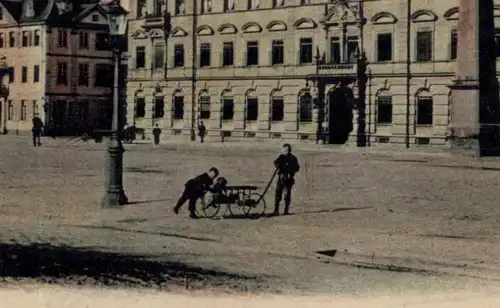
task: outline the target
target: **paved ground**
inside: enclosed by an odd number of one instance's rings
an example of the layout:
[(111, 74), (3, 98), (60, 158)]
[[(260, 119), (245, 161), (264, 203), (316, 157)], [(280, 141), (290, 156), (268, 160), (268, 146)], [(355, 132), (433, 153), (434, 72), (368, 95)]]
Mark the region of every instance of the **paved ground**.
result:
[[(165, 144), (155, 148), (148, 144), (126, 145), (124, 184), (131, 204), (119, 210), (103, 210), (98, 206), (103, 193), (105, 144), (77, 143), (60, 140), (49, 140), (40, 148), (31, 148), (27, 138), (0, 136), (0, 234), (3, 275), (30, 280), (32, 276), (43, 276), (43, 280), (84, 283), (127, 284), (159, 287), (182, 286), (205, 287), (214, 285), (258, 292), (325, 293), (332, 294), (403, 293), (409, 291), (425, 291), (497, 288), (500, 277), (498, 240), (500, 233), (497, 228), (500, 217), (498, 194), (500, 162), (493, 159), (454, 158), (440, 152), (428, 155), (417, 152), (379, 152), (297, 146), (296, 153), (303, 166), (294, 191), (293, 216), (257, 219), (188, 220), (186, 209), (177, 217), (171, 209), (186, 179), (216, 165), (232, 184), (253, 184), (264, 187), (272, 173), (271, 162), (279, 150), (268, 145), (222, 144)], [(336, 250), (335, 257), (321, 256), (315, 251)], [(171, 267), (165, 272), (156, 266), (158, 261)], [(272, 198), (270, 193), (266, 198), (271, 208)], [(74, 277), (93, 276), (91, 280)], [(102, 280), (103, 271), (110, 274)]]

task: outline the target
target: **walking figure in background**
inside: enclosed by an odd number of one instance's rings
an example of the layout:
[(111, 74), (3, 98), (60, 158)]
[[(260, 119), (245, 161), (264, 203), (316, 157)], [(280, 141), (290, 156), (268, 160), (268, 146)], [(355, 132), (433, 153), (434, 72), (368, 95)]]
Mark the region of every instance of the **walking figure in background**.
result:
[(190, 218), (199, 218), (196, 214), (196, 203), (198, 199), (202, 198), (207, 190), (210, 190), (215, 178), (219, 175), (218, 168), (212, 167), (209, 171), (189, 180), (185, 184), (185, 188), (174, 209), (174, 213), (177, 214), (185, 202), (189, 200), (189, 206)]
[(201, 143), (204, 143), (204, 139), (206, 132), (206, 128), (203, 122), (204, 121), (200, 121), (200, 124), (198, 126), (198, 131)]
[(291, 194), (293, 186), (295, 183), (294, 175), (298, 172), (300, 168), (299, 163), (297, 157), (292, 154), (292, 150), (291, 145), (287, 143), (283, 145), (281, 153), (278, 157), (274, 162), (275, 167), (278, 169), (278, 180), (275, 193), (275, 207), (273, 215), (279, 215), (279, 211), (280, 203), (284, 195), (285, 207), (284, 212), (285, 216), (289, 214), (289, 209), (291, 201)]
[(32, 120), (32, 133), (33, 145), (34, 147), (39, 146), (40, 148), (41, 144), (41, 136), (44, 125), (42, 121), (39, 117), (38, 114), (35, 114), (34, 118)]
[(152, 132), (154, 137), (154, 144), (155, 146), (159, 144), (160, 140), (160, 136), (162, 131), (161, 130), (158, 125), (159, 124), (156, 124)]

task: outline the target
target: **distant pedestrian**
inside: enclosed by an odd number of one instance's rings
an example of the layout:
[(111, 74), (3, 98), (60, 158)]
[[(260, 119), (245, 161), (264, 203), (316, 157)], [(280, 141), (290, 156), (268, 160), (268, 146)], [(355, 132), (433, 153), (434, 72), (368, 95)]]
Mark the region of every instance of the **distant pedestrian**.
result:
[(198, 133), (200, 138), (200, 142), (203, 143), (204, 143), (204, 139), (206, 134), (206, 128), (203, 122), (204, 121), (200, 121), (199, 125), (198, 126)]
[(282, 148), (282, 152), (274, 162), (275, 167), (278, 169), (278, 180), (275, 193), (275, 204), (274, 215), (279, 215), (279, 208), (284, 192), (284, 197), (285, 205), (284, 214), (287, 215), (289, 214), (289, 209), (291, 201), (291, 194), (293, 186), (295, 183), (294, 175), (298, 172), (300, 168), (298, 160), (291, 152), (292, 149), (290, 144), (284, 144)]
[(185, 184), (185, 188), (174, 209), (174, 213), (178, 214), (180, 209), (185, 202), (189, 200), (189, 210), (191, 218), (199, 218), (196, 214), (196, 204), (198, 199), (202, 198), (207, 190), (211, 190), (211, 187), (215, 178), (219, 175), (218, 168), (212, 167), (209, 171), (189, 180)]
[(34, 147), (39, 146), (40, 148), (41, 144), (41, 136), (44, 125), (42, 121), (39, 117), (38, 114), (35, 114), (34, 118), (32, 120), (32, 133), (33, 145)]
[(160, 141), (160, 136), (162, 131), (161, 130), (158, 125), (159, 124), (156, 124), (152, 132), (154, 137), (154, 145), (158, 145)]

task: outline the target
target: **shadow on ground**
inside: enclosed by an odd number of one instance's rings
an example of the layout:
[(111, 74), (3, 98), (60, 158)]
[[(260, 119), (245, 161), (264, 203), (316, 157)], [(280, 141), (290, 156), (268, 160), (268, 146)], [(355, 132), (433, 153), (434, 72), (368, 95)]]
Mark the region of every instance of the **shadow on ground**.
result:
[(248, 283), (238, 283), (243, 281), (257, 282), (257, 277), (242, 276), (219, 271), (189, 266), (177, 262), (157, 261), (145, 256), (120, 254), (66, 246), (56, 246), (48, 244), (32, 244), (26, 245), (2, 243), (0, 247), (0, 278), (5, 278), (17, 279), (30, 278), (50, 283), (67, 284), (159, 288), (164, 289), (171, 286), (180, 285), (187, 288), (220, 287), (248, 291)]

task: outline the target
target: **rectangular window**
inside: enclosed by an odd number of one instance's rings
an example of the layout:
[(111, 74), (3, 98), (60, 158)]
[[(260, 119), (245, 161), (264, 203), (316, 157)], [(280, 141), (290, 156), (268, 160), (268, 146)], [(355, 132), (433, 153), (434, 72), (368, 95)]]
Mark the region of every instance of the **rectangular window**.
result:
[(250, 122), (253, 121), (257, 121), (258, 117), (258, 99), (255, 97), (248, 97), (246, 103), (246, 121)]
[(78, 66), (78, 85), (87, 87), (89, 84), (89, 64), (85, 63), (79, 63)]
[(79, 45), (80, 49), (87, 49), (89, 48), (89, 44), (88, 33), (86, 32), (80, 32), (79, 35)]
[(34, 83), (38, 83), (40, 80), (40, 66), (38, 65), (34, 65), (33, 70), (33, 81)]
[(29, 31), (23, 31), (22, 34), (22, 47), (28, 47), (29, 45)]
[(272, 7), (275, 8), (282, 7), (284, 4), (284, 0), (273, 0), (272, 3)]
[(158, 44), (154, 46), (154, 68), (157, 69), (164, 69), (164, 45)]
[(210, 119), (211, 112), (210, 108), (211, 109), (210, 97), (205, 95), (200, 97), (200, 119)]
[(161, 16), (162, 12), (163, 2), (162, 0), (154, 0), (154, 11), (153, 9), (154, 16)]
[(284, 44), (283, 40), (273, 40), (272, 43), (272, 47), (271, 64), (274, 65), (280, 65), (284, 63)]
[(178, 44), (174, 45), (174, 67), (184, 67), (184, 45), (182, 44)]
[(234, 46), (233, 42), (224, 42), (223, 45), (223, 52), (222, 65), (225, 66), (233, 66), (234, 64)]
[(199, 66), (202, 67), (209, 67), (211, 64), (211, 47), (210, 43), (201, 43), (200, 48), (200, 53)]
[(0, 8), (0, 20), (3, 20), (3, 8)]
[(9, 47), (15, 47), (16, 40), (15, 33), (16, 32), (9, 32)]
[(225, 121), (233, 120), (234, 114), (234, 102), (233, 98), (229, 97), (224, 97), (222, 103), (222, 120), (227, 120)]
[(94, 86), (99, 87), (111, 87), (111, 86), (113, 82), (113, 65), (100, 63), (95, 65), (95, 81)]
[(284, 117), (284, 98), (282, 97), (273, 97), (271, 101), (271, 121), (278, 122), (279, 122), (283, 121)]
[(4, 33), (0, 33), (0, 48), (4, 48), (5, 46), (5, 38)]
[(174, 119), (177, 120), (182, 120), (184, 117), (184, 97), (182, 96), (175, 96), (174, 98), (174, 102), (173, 106), (174, 110)]
[(22, 78), (21, 82), (23, 83), (27, 83), (28, 79), (28, 68), (26, 66), (22, 66), (22, 73), (21, 80)]
[(495, 38), (496, 52), (496, 56), (499, 57), (500, 57), (500, 30), (499, 28), (495, 28)]
[(184, 12), (184, 6), (185, 6), (183, 1), (181, 0), (175, 0), (175, 15), (180, 15), (182, 10), (183, 14)]
[(258, 41), (249, 41), (248, 43), (247, 41), (246, 58), (246, 65), (249, 66), (254, 65), (258, 65), (259, 61), (259, 48)]
[(347, 55), (346, 53), (348, 63), (356, 63), (357, 59), (358, 47), (358, 37), (356, 36), (351, 36), (347, 37)]
[(13, 120), (14, 114), (13, 102), (14, 101), (10, 100), (8, 102), (8, 112), (7, 116), (8, 118), (6, 119), (10, 121)]
[(312, 38), (301, 38), (300, 41), (300, 64), (309, 64), (313, 62), (313, 43)]
[(224, 0), (223, 6), (224, 12), (228, 12), (234, 10), (235, 1), (233, 0)]
[(57, 85), (68, 85), (68, 66), (66, 62), (61, 62), (61, 61), (57, 63)]
[(137, 97), (135, 103), (135, 118), (144, 118), (145, 116), (145, 98), (143, 97)]
[(39, 30), (35, 30), (34, 35), (34, 40), (33, 45), (36, 46), (40, 46), (40, 32)]
[(164, 107), (165, 105), (163, 96), (156, 96), (154, 99), (154, 112), (153, 117), (156, 118), (163, 118), (164, 114)]
[(38, 104), (36, 100), (34, 100), (32, 104), (32, 115), (35, 116), (38, 114)]
[(335, 64), (340, 64), (341, 60), (341, 51), (340, 38), (338, 37), (332, 37), (330, 41), (330, 63)]
[[(457, 56), (457, 52), (458, 40), (457, 32), (456, 30), (452, 30), (451, 32), (450, 45), (450, 60), (456, 60)], [(497, 49), (498, 51), (498, 48)]]
[(380, 62), (387, 61), (391, 61), (392, 59), (392, 34), (390, 33), (386, 33), (382, 34), (378, 34), (377, 37), (377, 60)]
[(417, 31), (416, 43), (417, 51), (416, 49), (417, 54), (416, 57), (418, 62), (432, 61), (432, 32), (430, 31), (419, 31), (418, 33)]
[(145, 12), (144, 12), (146, 4), (146, 0), (138, 0), (137, 3), (137, 8), (136, 6), (137, 14), (137, 18), (139, 18), (143, 17)]
[(392, 118), (393, 110), (392, 103), (392, 97), (390, 96), (380, 96), (378, 97), (377, 98), (377, 124), (392, 124)]
[(67, 31), (64, 29), (58, 29), (57, 35), (58, 35), (57, 47), (63, 48), (67, 48), (68, 46), (68, 42)]
[(21, 101), (20, 120), (21, 121), (26, 121), (27, 119), (27, 109), (26, 102), (27, 101), (23, 100)]
[(136, 68), (145, 68), (145, 55), (146, 57), (145, 47), (143, 46), (139, 46), (135, 48), (137, 49), (136, 50), (135, 54), (136, 58)]
[(15, 81), (15, 70), (13, 66), (11, 69), (10, 67), (9, 74), (9, 83), (14, 83)]
[(417, 125), (432, 125), (433, 123), (433, 98), (431, 97), (418, 97), (417, 100)]
[(107, 33), (96, 33), (95, 42), (95, 49), (98, 50), (109, 50), (110, 46), (109, 45), (109, 34)]

